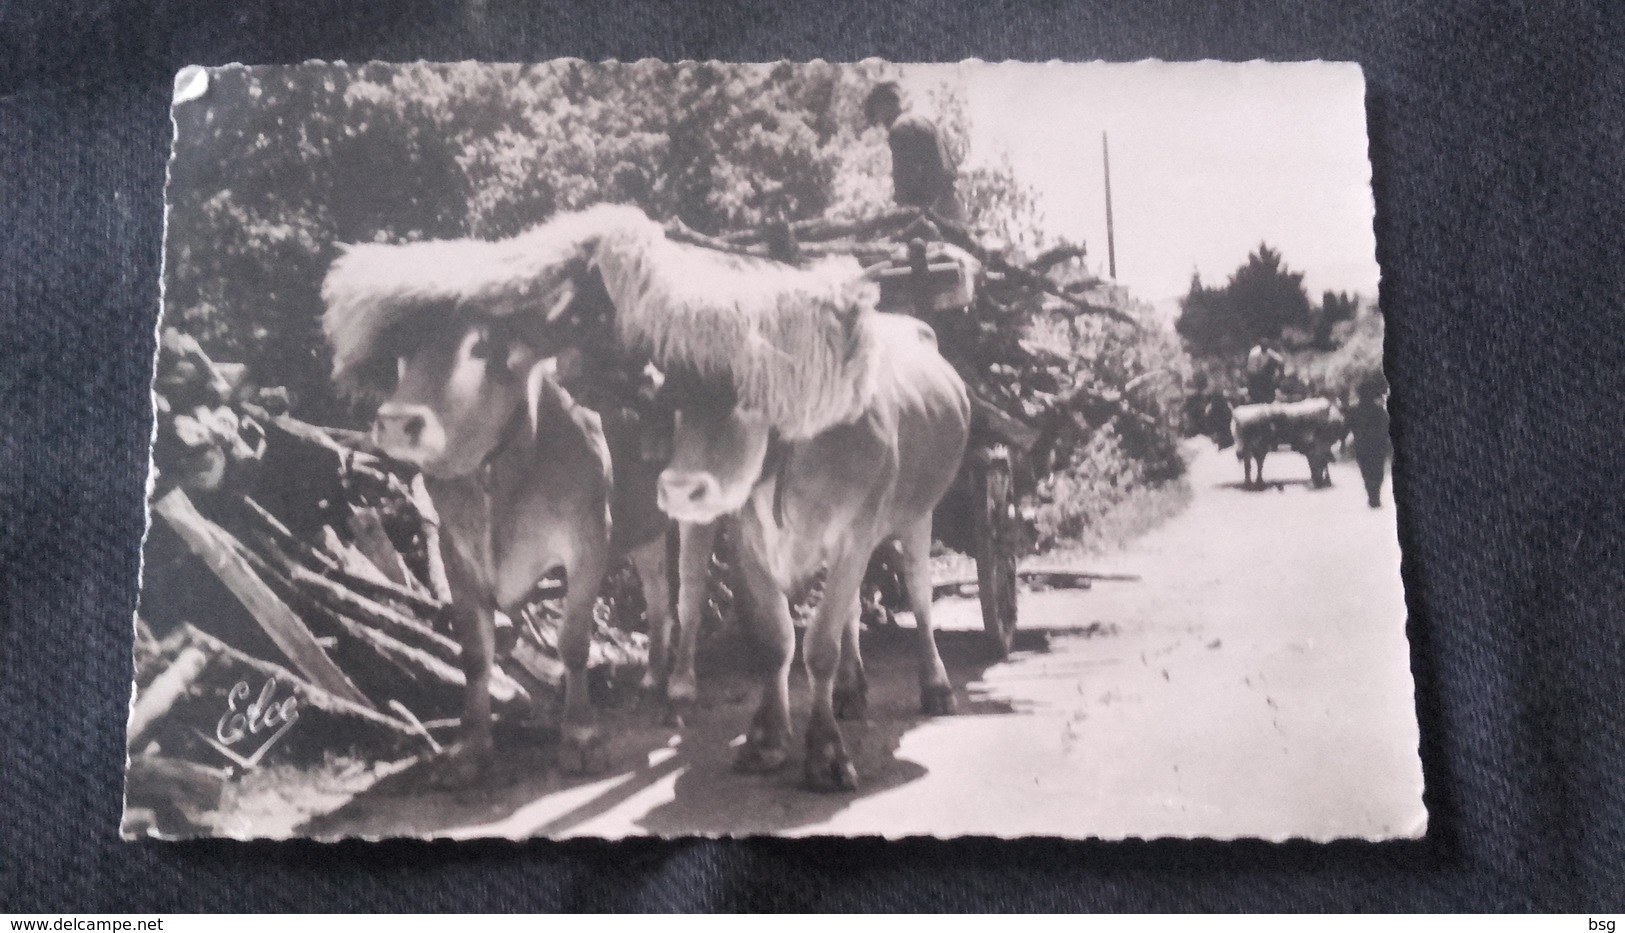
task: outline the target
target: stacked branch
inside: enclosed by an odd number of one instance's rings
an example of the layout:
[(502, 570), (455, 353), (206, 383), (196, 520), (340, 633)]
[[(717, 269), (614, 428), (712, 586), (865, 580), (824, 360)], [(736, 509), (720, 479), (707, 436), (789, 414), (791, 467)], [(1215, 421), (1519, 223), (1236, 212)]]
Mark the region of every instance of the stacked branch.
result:
[[(304, 764), (348, 747), (375, 758), (442, 746), (430, 729), (454, 724), (464, 703), (465, 683), (435, 511), (420, 476), (376, 451), (362, 434), (305, 424), (281, 411), (275, 394), (245, 394), (236, 367), (215, 365), (194, 341), (172, 330), (164, 334), (155, 386), (159, 423), (154, 455), (153, 534), (149, 537), (137, 655), (137, 695), (131, 722), (132, 773), (160, 777), (224, 767), (229, 775), (262, 764), (214, 734), (236, 691), (256, 696), (269, 680), (300, 709), (335, 711), (325, 742), (278, 740), (271, 754), (278, 761)], [(561, 687), (555, 634), (562, 584), (539, 588), (514, 651), (493, 670), (491, 691), (494, 713), (513, 722), (547, 725)], [(600, 679), (636, 680), (646, 660), (642, 640), (600, 632), (593, 649)], [(207, 781), (175, 780), (176, 785), (196, 788)], [(317, 732), (303, 724), (288, 734)]]

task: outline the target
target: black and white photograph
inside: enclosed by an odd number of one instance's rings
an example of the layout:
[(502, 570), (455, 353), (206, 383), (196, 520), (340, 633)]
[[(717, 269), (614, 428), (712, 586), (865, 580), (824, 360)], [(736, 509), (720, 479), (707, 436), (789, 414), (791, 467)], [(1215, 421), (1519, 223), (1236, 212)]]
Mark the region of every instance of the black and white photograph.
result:
[(324, 839), (737, 836), (1418, 839), (1428, 830), (1393, 485), (1364, 75), (1353, 63), (595, 63), (572, 59), (529, 64), (431, 63), (188, 67), (175, 77), (153, 400), (156, 411), (129, 715), (124, 838)]

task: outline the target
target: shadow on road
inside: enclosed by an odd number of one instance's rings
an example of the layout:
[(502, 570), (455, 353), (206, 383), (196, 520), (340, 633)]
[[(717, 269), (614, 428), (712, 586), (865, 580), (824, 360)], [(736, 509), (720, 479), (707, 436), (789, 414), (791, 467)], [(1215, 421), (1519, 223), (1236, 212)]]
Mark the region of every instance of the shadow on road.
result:
[[(514, 836), (638, 833), (660, 835), (773, 833), (821, 823), (861, 798), (919, 780), (928, 770), (896, 755), (904, 735), (929, 719), (920, 715), (912, 628), (884, 627), (865, 631), (862, 646), (870, 692), (867, 718), (841, 725), (861, 783), (852, 794), (816, 794), (800, 788), (801, 744), (808, 706), (808, 687), (799, 660), (792, 670), (793, 740), (791, 761), (772, 775), (741, 775), (732, 770), (733, 747), (750, 720), (759, 691), (754, 676), (735, 665), (709, 664), (701, 671), (699, 700), (680, 733), (630, 704), (602, 711), (605, 769), (588, 776), (561, 771), (555, 739), (511, 730), (497, 734), (497, 761), (478, 785), (453, 791), (432, 787), (426, 760), (382, 779), (338, 809), (309, 821), (299, 832), (317, 837), (427, 835)], [(957, 716), (1000, 715), (1018, 712), (1008, 702), (973, 688), (994, 662), (980, 631), (939, 631), (938, 647), (956, 690)], [(1045, 633), (1018, 633), (1018, 651), (1047, 651)]]
[(1240, 480), (1216, 483), (1213, 488), (1254, 493), (1258, 492), (1283, 491), (1288, 487), (1302, 488), (1312, 492), (1319, 492), (1336, 489), (1335, 483), (1320, 487), (1314, 486), (1307, 478), (1292, 478), (1288, 479), (1272, 479), (1266, 480), (1260, 485), (1249, 485)]

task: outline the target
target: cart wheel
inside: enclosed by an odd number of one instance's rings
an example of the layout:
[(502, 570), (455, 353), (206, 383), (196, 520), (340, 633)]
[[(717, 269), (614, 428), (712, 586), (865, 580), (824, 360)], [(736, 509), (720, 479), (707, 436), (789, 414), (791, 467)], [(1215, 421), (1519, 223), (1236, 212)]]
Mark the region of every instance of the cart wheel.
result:
[(1003, 445), (995, 445), (987, 454), (983, 477), (983, 506), (979, 513), (976, 560), (979, 593), (985, 630), (997, 657), (1001, 659), (1008, 657), (1017, 623), (1017, 557), (1019, 546), (1019, 521), (1014, 493), (1009, 450)]

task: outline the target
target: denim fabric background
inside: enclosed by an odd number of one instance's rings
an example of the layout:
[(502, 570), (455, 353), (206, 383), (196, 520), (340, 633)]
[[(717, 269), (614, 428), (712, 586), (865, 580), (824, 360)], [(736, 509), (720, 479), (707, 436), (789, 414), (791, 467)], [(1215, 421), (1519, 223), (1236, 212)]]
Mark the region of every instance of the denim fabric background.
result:
[[(1625, 910), (1625, 578), (1622, 431), (1625, 427), (1625, 5), (1602, 2), (1130, 2), (1018, 4), (1001, 0), (825, 1), (796, 7), (745, 0), (464, 0), (154, 0), (16, 0), (0, 3), (0, 911), (678, 909)], [(184, 63), (608, 57), (849, 60), (873, 54), (895, 59), (1351, 59), (1365, 65), (1397, 454), (1396, 487), (1432, 830), (1421, 843), (1363, 844), (764, 841), (483, 844), (131, 844), (118, 841), (132, 608), (136, 599), (171, 76)]]

